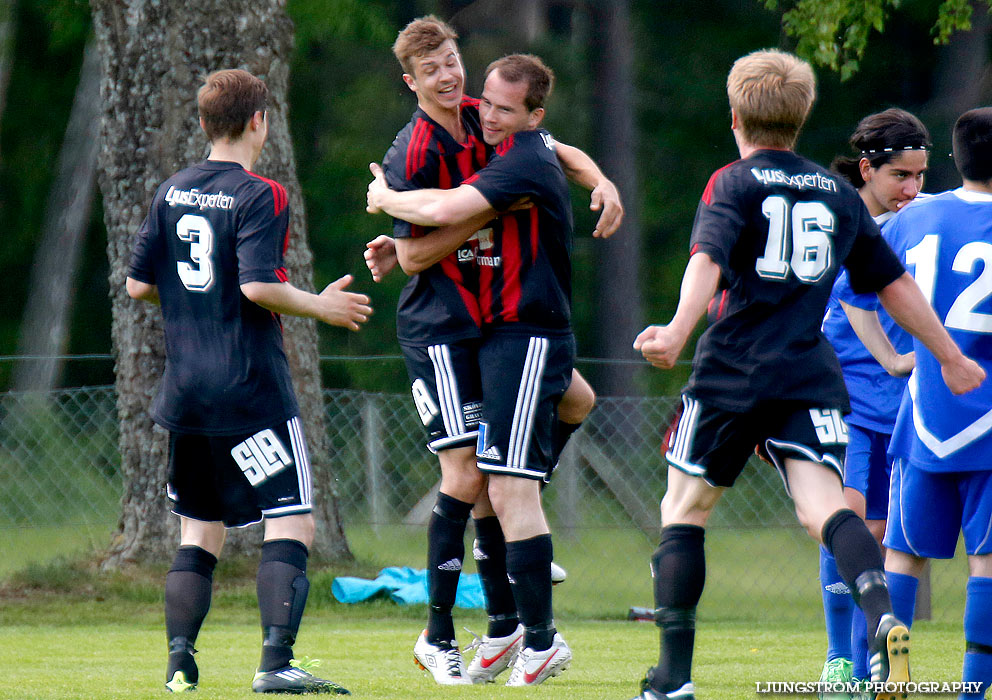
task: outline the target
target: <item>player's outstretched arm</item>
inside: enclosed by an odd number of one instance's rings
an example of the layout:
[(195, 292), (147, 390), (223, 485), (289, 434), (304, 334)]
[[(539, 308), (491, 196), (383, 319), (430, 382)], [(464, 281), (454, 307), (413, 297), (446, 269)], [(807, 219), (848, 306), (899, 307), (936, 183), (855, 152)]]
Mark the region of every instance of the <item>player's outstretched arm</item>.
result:
[(126, 277), (126, 290), (131, 298), (151, 303), (158, 305), (160, 302), (157, 285), (147, 283), (136, 280), (130, 277)]
[(720, 267), (705, 253), (698, 252), (690, 258), (682, 281), (679, 302), (675, 315), (670, 323), (664, 326), (659, 325), (649, 326), (636, 337), (633, 348), (639, 351), (653, 366), (664, 369), (671, 369), (675, 364), (693, 330), (705, 311), (709, 302), (716, 292), (721, 275)]
[(843, 301), (839, 301), (854, 331), (866, 348), (881, 366), (891, 375), (895, 377), (909, 376), (915, 366), (915, 353), (911, 352), (903, 354), (897, 352), (881, 325), (877, 312), (853, 306)]
[(960, 395), (977, 388), (985, 379), (985, 371), (973, 360), (965, 356), (947, 332), (909, 273), (905, 273), (877, 293), (884, 307), (898, 324), (921, 341), (940, 363), (944, 381), (953, 394)]
[(367, 212), (372, 213), (385, 212), (397, 218), (422, 226), (440, 226), (451, 224), (462, 223), (484, 212), (489, 212), (489, 219), (496, 215), (482, 193), (467, 184), (453, 189), (422, 189), (399, 192), (388, 188), (381, 166), (373, 162), (369, 166), (374, 178), (368, 186), (367, 197)]
[(625, 212), (617, 189), (613, 182), (607, 178), (592, 159), (583, 150), (556, 141), (555, 148), (560, 163), (568, 179), (591, 191), (590, 210), (602, 212), (593, 233), (594, 237), (608, 238), (620, 227)]
[(393, 238), (385, 235), (380, 235), (371, 241), (367, 242), (364, 257), (367, 266), (370, 271), (374, 282), (379, 282), (395, 268), (398, 262), (395, 242)]
[(330, 325), (343, 327), (355, 331), (359, 330), (361, 323), (365, 323), (372, 312), (369, 297), (363, 294), (346, 291), (346, 287), (352, 282), (352, 275), (345, 275), (329, 285), (318, 295), (298, 289), (288, 282), (284, 283), (251, 282), (241, 285), (241, 291), (250, 300), (275, 313), (314, 318)]

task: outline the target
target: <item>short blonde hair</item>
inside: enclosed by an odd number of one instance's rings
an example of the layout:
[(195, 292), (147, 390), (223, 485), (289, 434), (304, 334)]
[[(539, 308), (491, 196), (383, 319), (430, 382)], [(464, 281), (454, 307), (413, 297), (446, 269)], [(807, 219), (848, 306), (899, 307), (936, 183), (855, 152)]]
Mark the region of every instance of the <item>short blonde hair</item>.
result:
[(425, 56), (435, 51), (447, 40), (457, 40), (458, 34), (450, 25), (433, 15), (429, 15), (412, 20), (398, 35), (392, 48), (394, 54), (401, 65), (405, 73), (414, 75), (414, 67), (412, 59)]
[(792, 148), (816, 98), (815, 76), (810, 65), (792, 54), (773, 49), (754, 52), (740, 58), (734, 64), (727, 78), (727, 89), (730, 106), (738, 116), (741, 135), (751, 145), (781, 148)]

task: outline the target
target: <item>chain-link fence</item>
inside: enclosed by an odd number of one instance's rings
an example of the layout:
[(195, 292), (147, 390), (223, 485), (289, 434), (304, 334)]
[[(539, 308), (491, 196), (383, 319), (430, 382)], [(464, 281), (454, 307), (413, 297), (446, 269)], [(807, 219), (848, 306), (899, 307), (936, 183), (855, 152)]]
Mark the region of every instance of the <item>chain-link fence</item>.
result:
[[(630, 605), (651, 606), (652, 597), (647, 563), (659, 534), (659, 501), (665, 490), (666, 467), (658, 450), (677, 398), (599, 398), (596, 408), (570, 442), (544, 498), (554, 537), (556, 561), (569, 571), (569, 582), (555, 590), (558, 615), (571, 612), (609, 616), (624, 615)], [(114, 387), (86, 387), (39, 394), (0, 393), (0, 577), (37, 561), (106, 546), (117, 521), (121, 489)], [(351, 547), (359, 558), (385, 565), (424, 566), (426, 525), (439, 479), (437, 460), (424, 449), (423, 430), (409, 395), (327, 389), (325, 397), (337, 491)], [(707, 584), (700, 615), (712, 619), (815, 619), (821, 616), (816, 545), (800, 530), (776, 470), (758, 461), (749, 467), (719, 505), (707, 530)], [(963, 610), (963, 562), (938, 563), (933, 574), (934, 618), (958, 621)]]

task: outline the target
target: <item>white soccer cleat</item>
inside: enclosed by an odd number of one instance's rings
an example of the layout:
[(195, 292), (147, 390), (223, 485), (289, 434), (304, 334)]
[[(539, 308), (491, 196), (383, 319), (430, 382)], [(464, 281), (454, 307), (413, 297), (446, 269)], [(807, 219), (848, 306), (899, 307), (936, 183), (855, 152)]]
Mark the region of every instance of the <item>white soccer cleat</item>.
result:
[(467, 674), (459, 648), (452, 643), (443, 643), (436, 645), (428, 642), (425, 629), (418, 638), (414, 648), (414, 660), (419, 667), (429, 672), (438, 684), (446, 685), (469, 684), (473, 683)]
[(518, 625), (515, 631), (510, 635), (503, 637), (491, 637), (485, 636), (477, 642), (478, 646), (475, 654), (467, 669), (467, 674), (473, 683), (477, 684), (495, 682), (495, 678), (513, 664), (521, 648), (524, 631), (522, 625)]
[(519, 653), (515, 661), (506, 686), (529, 686), (538, 685), (550, 677), (556, 676), (569, 667), (572, 657), (571, 651), (560, 634), (556, 633), (550, 648), (543, 651), (536, 651), (530, 648), (523, 648)]
[(553, 586), (561, 583), (565, 581), (567, 577), (567, 571), (562, 567), (552, 561), (550, 565), (551, 569), (551, 582)]

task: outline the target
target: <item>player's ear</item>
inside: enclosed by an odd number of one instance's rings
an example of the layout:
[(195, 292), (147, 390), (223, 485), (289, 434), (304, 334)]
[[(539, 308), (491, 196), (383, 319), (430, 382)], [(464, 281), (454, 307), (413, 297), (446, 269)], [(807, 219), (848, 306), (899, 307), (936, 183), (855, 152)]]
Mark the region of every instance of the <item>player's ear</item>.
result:
[(201, 129), (206, 133), (207, 129), (206, 128), (205, 121), (201, 116), (199, 119), (199, 124)]
[(863, 181), (867, 183), (871, 181), (872, 166), (868, 158), (862, 157), (859, 162), (859, 170)]
[(739, 123), (739, 118), (735, 110), (731, 107), (731, 129), (735, 130), (739, 129), (740, 124)]
[(415, 77), (407, 73), (403, 73), (402, 77), (404, 81), (410, 90), (416, 92), (417, 87)]
[(529, 129), (535, 129), (541, 122), (545, 114), (545, 109), (542, 107), (538, 107), (530, 112), (528, 123)]

